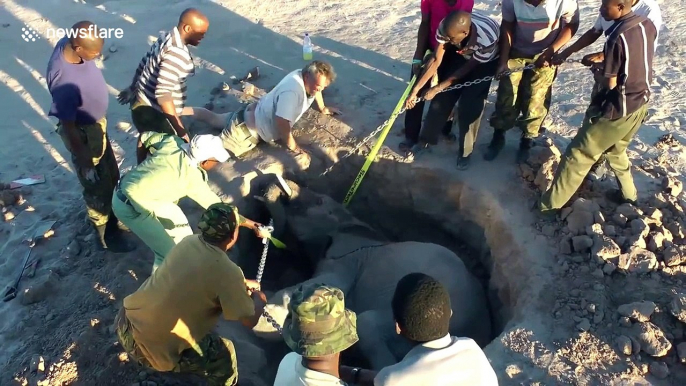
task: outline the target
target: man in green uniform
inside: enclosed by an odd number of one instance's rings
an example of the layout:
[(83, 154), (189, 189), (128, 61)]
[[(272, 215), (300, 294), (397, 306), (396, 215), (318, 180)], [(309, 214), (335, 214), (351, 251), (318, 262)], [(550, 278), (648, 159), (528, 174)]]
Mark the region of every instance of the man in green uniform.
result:
[(657, 31), (655, 25), (645, 17), (637, 15), (631, 11), (632, 0), (603, 0), (600, 10), (603, 19), (615, 22), (607, 31), (607, 39), (604, 49), (604, 60), (602, 66), (597, 68), (597, 75), (601, 75), (602, 90), (594, 97), (588, 109), (582, 126), (564, 153), (551, 186), (540, 198), (539, 209), (545, 217), (551, 218), (556, 215), (556, 211), (564, 206), (576, 191), (592, 166), (602, 154), (606, 153), (607, 160), (615, 175), (620, 189), (609, 192), (608, 198), (618, 203), (629, 202), (635, 204), (638, 197), (631, 173), (631, 164), (626, 151), (634, 136), (646, 118), (652, 78), (652, 65)]
[(198, 226), (201, 234), (188, 237), (173, 247), (158, 269), (141, 286), (137, 291), (124, 299), (122, 307), (114, 322), (115, 330), (122, 347), (132, 359), (143, 366), (157, 370), (196, 374), (204, 377), (210, 386), (223, 386), (236, 385), (238, 381), (236, 354), (233, 343), (212, 331), (222, 314), (226, 320), (237, 320), (250, 329), (257, 323), (267, 301), (257, 282), (245, 279), (242, 271), (226, 254), (237, 241), (239, 226), (253, 229), (258, 237), (262, 238), (270, 236), (259, 229), (259, 224), (243, 218), (232, 204), (218, 203), (210, 206), (202, 216)]
[(131, 229), (155, 254), (153, 271), (158, 267), (171, 248), (185, 237), (193, 234), (185, 215), (176, 203), (183, 197), (188, 197), (204, 208), (221, 201), (208, 185), (208, 177), (206, 171), (211, 169), (219, 162), (225, 162), (229, 157), (219, 137), (211, 135), (196, 135), (189, 145), (178, 136), (150, 131), (140, 134), (138, 146), (138, 165), (124, 176), (115, 190), (112, 202), (113, 211), (123, 223)]

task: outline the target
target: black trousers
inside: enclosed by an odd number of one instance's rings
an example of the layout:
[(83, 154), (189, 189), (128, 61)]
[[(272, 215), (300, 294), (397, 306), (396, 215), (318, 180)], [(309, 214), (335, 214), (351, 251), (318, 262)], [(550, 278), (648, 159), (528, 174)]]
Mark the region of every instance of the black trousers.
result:
[[(425, 102), (418, 103), (411, 109), (406, 111), (405, 116), (405, 138), (413, 142), (418, 142), (420, 136), (420, 132), (422, 128), (422, 121)], [(450, 75), (459, 69), (466, 61), (463, 57), (453, 50), (446, 50), (442, 62), (437, 71), (439, 82), (445, 79)], [(424, 92), (430, 88), (430, 82), (428, 82), (419, 92), (418, 97), (422, 96)], [(450, 109), (441, 124), (442, 126), (446, 123), (450, 113)], [(431, 103), (433, 105), (437, 98), (445, 93), (442, 93), (437, 95)], [(430, 109), (428, 114), (432, 114)], [(412, 77), (412, 72), (409, 77)]]

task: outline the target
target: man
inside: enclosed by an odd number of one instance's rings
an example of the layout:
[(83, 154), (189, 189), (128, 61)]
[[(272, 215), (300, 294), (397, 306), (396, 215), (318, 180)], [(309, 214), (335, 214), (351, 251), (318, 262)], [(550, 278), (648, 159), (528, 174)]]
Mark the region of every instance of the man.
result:
[(396, 332), (409, 341), (414, 346), (399, 363), (385, 368), (378, 372), (356, 368), (342, 367), (341, 372), (345, 381), (360, 385), (386, 386), (423, 385), (462, 386), (498, 386), (498, 379), (487, 358), (476, 342), (471, 339), (454, 337), (449, 334), (449, 323), (452, 313), (449, 294), (442, 284), (430, 276), (420, 273), (412, 273), (402, 278), (397, 284), (392, 301), (393, 316), (396, 322)]
[(551, 186), (540, 198), (539, 208), (545, 217), (552, 218), (558, 209), (562, 208), (576, 191), (591, 167), (604, 152), (607, 160), (616, 176), (620, 189), (609, 194), (609, 198), (615, 201), (636, 203), (638, 197), (631, 173), (631, 165), (626, 150), (634, 136), (647, 116), (647, 107), (652, 79), (652, 66), (655, 42), (657, 35), (656, 27), (645, 17), (637, 15), (631, 11), (632, 0), (603, 0), (600, 12), (604, 19), (615, 23), (606, 31), (607, 38), (604, 48), (604, 61), (602, 65), (602, 89), (591, 102), (580, 130), (565, 151)]
[(98, 27), (89, 21), (81, 21), (72, 26), (72, 34), (59, 40), (48, 63), (46, 78), (49, 91), (52, 97), (52, 103), (49, 114), (59, 120), (57, 130), (66, 148), (71, 154), (77, 177), (82, 187), (89, 220), (97, 231), (99, 244), (102, 249), (117, 253), (129, 252), (135, 249), (125, 241), (121, 235), (117, 218), (111, 213), (111, 203), (113, 191), (120, 176), (117, 162), (108, 137), (106, 127), (107, 123), (106, 116), (109, 100), (108, 89), (102, 73), (92, 60), (100, 56), (104, 40), (97, 35)]
[[(255, 229), (252, 221), (247, 225), (234, 206), (224, 203), (217, 203), (206, 209), (198, 225), (201, 234), (188, 237), (174, 247), (157, 271), (143, 283), (136, 292), (126, 297), (114, 323), (119, 342), (131, 358), (143, 366), (157, 370), (196, 374), (204, 377), (210, 386), (236, 385), (238, 380), (236, 355), (233, 343), (212, 331), (221, 314), (227, 320), (237, 320), (250, 329), (257, 323), (267, 301), (257, 282), (245, 279), (241, 270), (226, 254), (237, 241), (240, 225)], [(269, 236), (256, 230), (257, 237)]]
[(153, 273), (174, 245), (193, 233), (183, 212), (176, 203), (183, 197), (188, 197), (204, 208), (221, 201), (208, 185), (208, 177), (206, 172), (216, 166), (218, 162), (225, 162), (230, 156), (223, 147), (219, 137), (210, 135), (196, 135), (189, 145), (177, 136), (149, 131), (140, 135), (137, 149), (139, 164), (122, 178), (111, 201), (114, 211), (119, 217), (154, 253)]
[(303, 150), (297, 145), (292, 134), (292, 127), (315, 100), (320, 111), (326, 115), (341, 114), (338, 109), (325, 106), (322, 94), (323, 90), (336, 80), (336, 75), (332, 66), (327, 62), (315, 60), (300, 70), (296, 70), (288, 74), (268, 93), (259, 100), (235, 112), (220, 114), (214, 113), (206, 109), (198, 107), (186, 108), (183, 113), (203, 122), (218, 130), (222, 130), (221, 137), (225, 148), (236, 158), (255, 148), (260, 141), (268, 142), (281, 141), (289, 151), (295, 154), (302, 154)]
[[(474, 5), (474, 0), (421, 0), (421, 20), (418, 32), (416, 48), (412, 62), (412, 74), (418, 78), (422, 75), (422, 67), (425, 61), (433, 59), (431, 55), (427, 55), (427, 51), (434, 52), (437, 48), (439, 44), (435, 36), (440, 22), (452, 11), (460, 11), (471, 12)], [(406, 153), (410, 151), (413, 146), (417, 144), (419, 134), (421, 129), (424, 106), (423, 101), (415, 105), (405, 113), (405, 139), (400, 145), (400, 151)], [(453, 72), (451, 68), (438, 66), (436, 70), (439, 78), (443, 78)], [(418, 89), (417, 96), (427, 90), (425, 89)]]
[[(608, 21), (603, 19), (602, 15), (599, 15), (593, 27), (587, 31), (573, 44), (558, 54), (554, 56), (553, 61), (556, 66), (567, 60), (570, 56), (594, 43), (598, 38), (614, 24), (614, 21)], [(662, 22), (661, 12), (659, 6), (655, 0), (634, 0), (632, 4), (632, 10), (635, 14), (646, 17), (652, 22), (656, 29), (657, 33), (654, 49), (656, 49)], [(582, 62), (585, 66), (597, 67), (603, 62), (604, 58), (603, 51), (599, 52), (588, 54), (583, 57)], [(603, 154), (591, 169), (591, 173), (601, 177), (605, 174), (605, 155)], [(591, 99), (600, 91), (601, 87), (600, 83), (594, 83)]]
[(490, 87), (490, 82), (482, 82), (465, 88), (444, 92), (442, 91), (458, 82), (462, 83), (494, 75), (497, 68), (499, 24), (490, 18), (477, 13), (470, 13), (462, 11), (453, 11), (440, 23), (435, 36), (438, 42), (433, 59), (429, 63), (422, 76), (416, 84), (407, 99), (407, 106), (411, 108), (415, 103), (415, 99), (419, 92), (443, 64), (452, 70), (439, 84), (431, 88), (424, 94), (424, 98), (431, 102), (417, 148), (418, 152), (437, 143), (439, 130), (448, 119), (448, 115), (457, 101), (456, 115), (459, 132), (459, 146), (457, 166), (462, 170), (467, 168), (479, 128), (481, 118)]
[(340, 289), (320, 284), (302, 284), (293, 294), (289, 304), (289, 313), (283, 327), (283, 336), (285, 343), (294, 351), (285, 356), (280, 363), (274, 384), (280, 386), (304, 386), (347, 385), (340, 380), (339, 370), (340, 353), (359, 341), (356, 330), (356, 314), (345, 308), (344, 295)]
[[(535, 138), (539, 135), (542, 124), (548, 113), (551, 100), (552, 88), (557, 69), (551, 62), (553, 54), (565, 45), (577, 31), (579, 23), (579, 12), (576, 0), (502, 0), (502, 20), (500, 42), (500, 62), (497, 73), (500, 78), (495, 107), (490, 123), (494, 130), (493, 137), (484, 156), (489, 161), (495, 159), (504, 146), (506, 131), (517, 125), (522, 131), (517, 158), (518, 163), (525, 161)], [(525, 66), (533, 63), (537, 68), (507, 74), (507, 71)]]
[(188, 76), (194, 75), (195, 69), (192, 57), (187, 46), (198, 46), (208, 30), (209, 22), (205, 15), (196, 9), (190, 8), (182, 12), (177, 26), (167, 33), (163, 35), (153, 44), (145, 57), (141, 60), (131, 85), (119, 94), (118, 99), (121, 104), (131, 103), (131, 114), (133, 123), (139, 132), (152, 131), (177, 135), (188, 142), (189, 138), (187, 132), (180, 119), (186, 100), (186, 86), (185, 81)]

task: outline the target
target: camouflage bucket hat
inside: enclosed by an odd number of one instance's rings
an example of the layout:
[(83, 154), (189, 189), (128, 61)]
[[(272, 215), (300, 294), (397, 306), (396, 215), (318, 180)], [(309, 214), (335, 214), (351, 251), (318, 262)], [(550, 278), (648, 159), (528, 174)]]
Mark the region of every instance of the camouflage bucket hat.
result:
[(283, 337), (286, 344), (295, 352), (306, 357), (319, 357), (339, 353), (350, 347), (359, 340), (356, 330), (356, 314), (345, 308), (344, 295), (340, 289), (320, 284), (309, 284), (298, 287), (292, 296), (289, 306), (289, 313), (283, 327)]
[(207, 208), (207, 209), (202, 215), (198, 224), (198, 227), (203, 237), (207, 241), (216, 242), (220, 242), (225, 240), (233, 235), (237, 227), (244, 222), (244, 218), (239, 215), (237, 208), (233, 205), (225, 203), (215, 203)]

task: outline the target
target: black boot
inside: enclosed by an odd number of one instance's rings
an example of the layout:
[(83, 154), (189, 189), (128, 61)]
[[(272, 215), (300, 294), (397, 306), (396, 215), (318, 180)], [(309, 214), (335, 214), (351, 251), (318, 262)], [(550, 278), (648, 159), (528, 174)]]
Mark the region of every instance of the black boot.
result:
[(526, 162), (529, 156), (529, 151), (533, 145), (533, 139), (529, 138), (522, 137), (520, 141), (519, 147), (516, 158), (516, 164), (522, 164)]
[(484, 155), (484, 159), (487, 161), (491, 161), (495, 159), (498, 155), (504, 146), (505, 142), (505, 132), (500, 130), (494, 130), (493, 137)]
[(117, 217), (111, 212), (108, 218), (108, 229), (114, 229), (114, 227), (121, 231), (129, 233), (131, 232), (129, 228), (127, 226), (117, 219)]
[(135, 246), (126, 241), (120, 231), (116, 226), (116, 221), (114, 225), (108, 220), (107, 224), (95, 227), (98, 235), (99, 246), (102, 250), (106, 250), (115, 253), (127, 253), (134, 250)]

